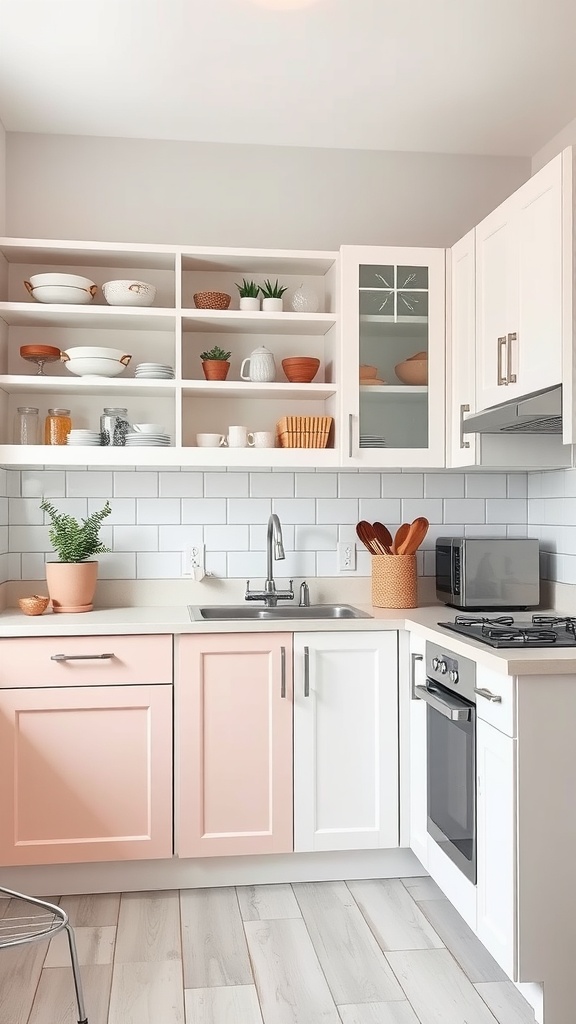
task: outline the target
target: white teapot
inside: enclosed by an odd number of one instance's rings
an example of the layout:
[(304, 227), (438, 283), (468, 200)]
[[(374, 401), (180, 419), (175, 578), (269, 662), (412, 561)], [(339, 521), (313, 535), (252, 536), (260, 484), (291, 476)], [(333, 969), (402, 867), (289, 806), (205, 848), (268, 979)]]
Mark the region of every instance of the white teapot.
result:
[[(241, 379), (254, 382), (274, 382), (276, 374), (276, 366), (273, 354), (263, 346), (254, 350), (250, 355), (242, 361), (240, 372)], [(248, 372), (245, 374), (245, 368), (248, 363)]]

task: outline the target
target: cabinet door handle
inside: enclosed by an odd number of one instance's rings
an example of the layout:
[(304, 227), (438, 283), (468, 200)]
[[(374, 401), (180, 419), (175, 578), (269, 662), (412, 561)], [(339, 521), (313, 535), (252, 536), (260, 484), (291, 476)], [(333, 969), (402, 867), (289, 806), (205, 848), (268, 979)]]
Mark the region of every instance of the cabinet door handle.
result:
[(507, 383), (517, 383), (517, 378), (516, 374), (512, 373), (512, 341), (517, 342), (517, 333), (509, 333), (507, 337)]
[(304, 696), (308, 697), (310, 693), (310, 682), (309, 647), (305, 645), (304, 650)]
[(353, 415), (351, 412), (349, 415), (349, 457), (352, 458), (353, 454)]
[(283, 645), (281, 648), (281, 698), (286, 698), (286, 649)]
[(470, 449), (470, 442), (465, 440), (464, 439), (464, 413), (469, 412), (470, 410), (470, 404), (460, 404), (460, 449)]
[(415, 691), (416, 681), (416, 661), (423, 661), (423, 655), (419, 653), (411, 653), (411, 693), (412, 699), (420, 699)]
[(50, 660), (58, 662), (65, 662), (75, 660), (93, 660), (97, 659), (104, 660), (108, 660), (115, 657), (115, 653), (104, 653), (100, 654), (74, 655), (58, 654), (51, 656)]
[(486, 688), (478, 688), (474, 687), (474, 693), (490, 701), (490, 702), (501, 703), (502, 701), (502, 696), (494, 694)]
[(497, 360), (497, 386), (508, 384), (506, 373), (506, 352), (507, 340), (506, 336), (498, 337)]

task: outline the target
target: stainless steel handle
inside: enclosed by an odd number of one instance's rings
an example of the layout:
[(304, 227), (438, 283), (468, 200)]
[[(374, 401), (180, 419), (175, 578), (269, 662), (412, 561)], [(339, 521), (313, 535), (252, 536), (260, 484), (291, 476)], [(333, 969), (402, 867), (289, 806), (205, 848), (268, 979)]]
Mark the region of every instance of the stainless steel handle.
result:
[(353, 415), (351, 412), (349, 415), (349, 457), (351, 458), (353, 455)]
[(416, 697), (420, 698), (445, 717), (453, 721), (466, 721), (470, 720), (471, 714), (471, 709), (462, 705), (460, 702), (453, 702), (438, 696), (427, 688), (422, 686), (415, 686), (414, 693)]
[(517, 342), (517, 333), (509, 333), (507, 337), (507, 383), (509, 384), (518, 382), (516, 374), (512, 373), (512, 341)]
[(94, 659), (107, 660), (115, 657), (115, 653), (103, 653), (101, 654), (73, 655), (59, 654), (53, 655), (50, 660), (58, 662), (63, 662), (75, 660), (96, 660)]
[(497, 386), (508, 384), (506, 373), (506, 352), (507, 340), (506, 336), (498, 338), (497, 347)]
[(286, 698), (286, 649), (283, 645), (281, 648), (281, 698)]
[(474, 688), (474, 693), (492, 702), (497, 703), (502, 703), (502, 696), (494, 694), (486, 688)]
[(411, 653), (411, 691), (412, 699), (419, 699), (415, 692), (416, 683), (415, 679), (416, 667), (416, 661), (423, 661), (423, 655), (419, 653)]
[(464, 413), (469, 412), (470, 410), (470, 404), (460, 404), (460, 449), (470, 449), (470, 442), (464, 440)]
[(304, 650), (304, 696), (308, 697), (310, 693), (309, 652), (309, 647), (305, 645)]

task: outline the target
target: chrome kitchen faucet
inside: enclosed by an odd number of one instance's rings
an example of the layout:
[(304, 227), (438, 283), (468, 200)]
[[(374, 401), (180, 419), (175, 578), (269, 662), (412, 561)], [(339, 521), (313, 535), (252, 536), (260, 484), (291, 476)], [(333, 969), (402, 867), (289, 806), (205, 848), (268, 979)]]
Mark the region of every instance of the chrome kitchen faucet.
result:
[(293, 580), (289, 580), (289, 591), (277, 591), (273, 573), (273, 559), (281, 560), (285, 558), (280, 520), (275, 513), (269, 517), (267, 529), (267, 575), (263, 591), (250, 591), (250, 580), (246, 580), (245, 600), (250, 601), (264, 600), (266, 607), (276, 607), (278, 600), (294, 600)]

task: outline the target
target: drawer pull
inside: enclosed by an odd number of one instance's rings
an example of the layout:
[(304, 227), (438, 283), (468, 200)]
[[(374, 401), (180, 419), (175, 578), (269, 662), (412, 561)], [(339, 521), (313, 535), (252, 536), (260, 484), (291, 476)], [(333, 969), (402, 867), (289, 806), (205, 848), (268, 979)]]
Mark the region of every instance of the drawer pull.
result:
[(58, 662), (65, 662), (73, 660), (93, 660), (97, 659), (104, 660), (108, 660), (115, 657), (115, 653), (104, 653), (100, 654), (74, 655), (58, 654), (51, 656), (50, 660)]
[(305, 645), (304, 650), (304, 696), (307, 697), (310, 695), (310, 670), (309, 647)]
[(283, 645), (281, 648), (281, 698), (286, 698), (286, 649)]
[(474, 687), (474, 693), (492, 702), (498, 703), (502, 703), (502, 696), (494, 694), (486, 688), (478, 688)]

